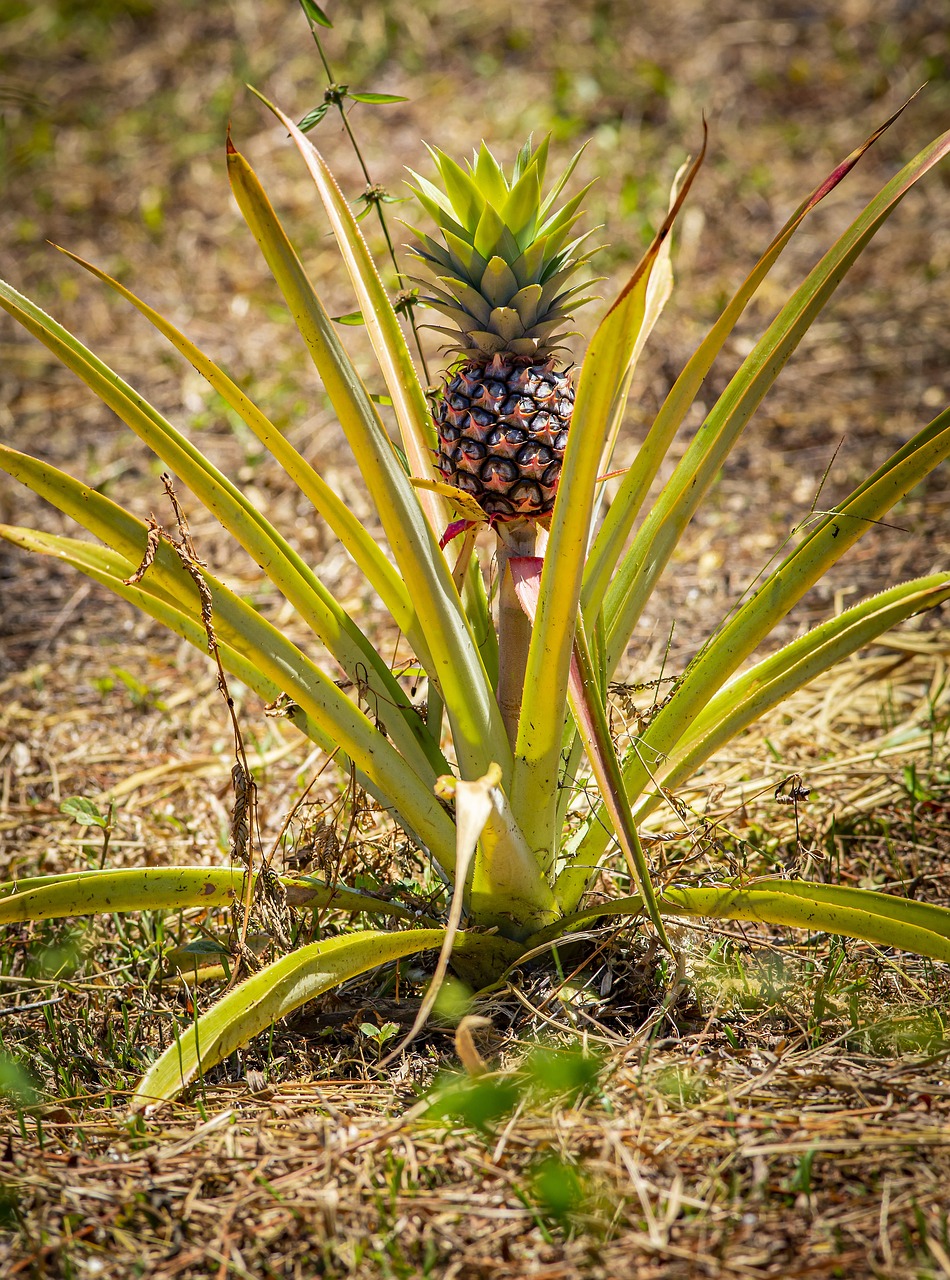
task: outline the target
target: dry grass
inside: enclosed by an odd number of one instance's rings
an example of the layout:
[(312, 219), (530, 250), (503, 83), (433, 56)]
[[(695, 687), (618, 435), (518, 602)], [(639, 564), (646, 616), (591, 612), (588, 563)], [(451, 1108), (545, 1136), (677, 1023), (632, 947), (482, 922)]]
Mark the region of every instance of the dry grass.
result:
[[(946, 966), (776, 930), (681, 929), (690, 985), (666, 1010), (666, 973), (635, 935), (606, 931), (477, 1003), (492, 1029), (479, 1045), (493, 1070), (478, 1087), (499, 1112), (487, 1126), (425, 1115), (426, 1097), (445, 1097), (459, 1064), (451, 1029), (434, 1027), (389, 1074), (361, 1024), (411, 1021), (425, 974), (414, 968), (374, 975), (296, 1017), (153, 1120), (128, 1120), (123, 1101), (143, 1065), (189, 1015), (182, 987), (160, 981), (166, 950), (227, 922), (190, 917), (60, 922), (8, 930), (0, 969), (0, 1050), (30, 1065), (34, 1098), (7, 1084), (0, 1141), (0, 1264), (4, 1275), (38, 1277), (417, 1276), (949, 1278), (950, 1082)], [(563, 155), (589, 135), (595, 221), (606, 221), (611, 277), (628, 268), (708, 107), (715, 143), (679, 248), (679, 291), (658, 333), (631, 411), (631, 446), (720, 301), (803, 192), (926, 77), (934, 85), (802, 237), (795, 264), (808, 263), (902, 159), (947, 124), (946, 33), (925, 7), (854, 0), (832, 16), (686, 0), (639, 6), (636, 26), (621, 6), (503, 3), (409, 4), (347, 6), (328, 42), (341, 77), (357, 87), (407, 94), (409, 103), (356, 117), (376, 178), (398, 191), (402, 164), (424, 165), (420, 139), (461, 151), (483, 134), (504, 151), (529, 127), (554, 130)], [(52, 238), (116, 271), (240, 375), (360, 508), (352, 469), (225, 193), (222, 153), (225, 122), (262, 172), (338, 311), (351, 309), (291, 154), (240, 86), (248, 78), (301, 116), (322, 90), (294, 5), (277, 0), (168, 6), (40, 1), (0, 28), (0, 135), (6, 192), (0, 207), (1, 269), (134, 379), (289, 527), (332, 589), (355, 607), (363, 586), (192, 377), (45, 246)], [(0, 878), (99, 863), (100, 835), (75, 826), (59, 808), (73, 794), (117, 805), (108, 854), (113, 866), (221, 860), (228, 822), (230, 734), (206, 664), (97, 588), (0, 548)], [(670, 878), (732, 864), (751, 875), (782, 869), (950, 903), (949, 634), (935, 626), (896, 637), (800, 695), (711, 767), (678, 815), (656, 815), (649, 854)], [(945, 323), (950, 287), (945, 175), (937, 174), (909, 199), (795, 359), (736, 453), (630, 655), (629, 680), (650, 680), (676, 621), (667, 670), (679, 669), (711, 624), (809, 510), (838, 439), (847, 436), (820, 502), (833, 501), (946, 401)], [(157, 477), (105, 413), (6, 322), (0, 324), (0, 434), (89, 476), (144, 515), (161, 500)], [(797, 611), (784, 634), (858, 593), (936, 566), (950, 540), (945, 467)], [(264, 846), (322, 762), (238, 690), (262, 804)], [(413, 861), (374, 813), (362, 813), (346, 874), (412, 892)], [(590, 1050), (582, 1094), (540, 1088), (537, 1044)], [(254, 590), (253, 567), (235, 556), (210, 520), (188, 508), (200, 550), (244, 590)], [(51, 520), (26, 493), (0, 483), (0, 518), (27, 523)], [(354, 194), (360, 189), (344, 139), (329, 129), (319, 139)], [(797, 814), (776, 799), (776, 787), (798, 773), (812, 790)], [(617, 734), (653, 694), (615, 700)], [(744, 331), (710, 379), (716, 392), (743, 351)], [(327, 774), (314, 804), (339, 803), (339, 784)]]
[[(62, 922), (9, 929), (0, 1016), (3, 1049), (29, 1064), (40, 1097), (25, 1107), (8, 1097), (0, 1165), (1, 1258), (12, 1275), (73, 1276), (578, 1276), (943, 1276), (947, 1263), (946, 1179), (950, 1173), (950, 1047), (944, 1018), (950, 983), (945, 967), (825, 938), (711, 925), (678, 931), (691, 981), (676, 1006), (663, 1013), (666, 975), (630, 930), (606, 930), (561, 957), (561, 975), (545, 964), (476, 1003), (492, 1030), (480, 1044), (493, 1073), (475, 1084), (499, 1112), (485, 1127), (424, 1112), (462, 1077), (449, 1028), (434, 1027), (389, 1074), (377, 1071), (378, 1049), (360, 1025), (410, 1022), (417, 1005), (422, 971), (378, 974), (322, 1001), (218, 1069), (187, 1099), (148, 1121), (128, 1119), (122, 1101), (148, 1057), (190, 1013), (180, 987), (157, 982), (161, 952), (203, 930), (226, 937), (226, 922), (192, 913), (186, 918)], [(897, 639), (797, 699), (786, 725), (771, 727), (783, 756), (758, 778), (749, 764), (770, 757), (761, 733), (743, 743), (747, 785), (730, 784), (737, 760), (715, 766), (724, 785), (690, 839), (658, 843), (652, 851), (673, 878), (731, 858), (750, 875), (784, 867), (950, 903), (950, 780), (946, 767), (947, 691), (930, 688), (949, 648), (946, 633)], [(59, 799), (116, 783), (118, 818), (109, 857), (117, 864), (220, 858), (215, 838), (227, 825), (228, 759), (200, 736), (170, 761), (160, 734), (181, 730), (182, 712), (132, 711), (127, 690), (82, 701), (70, 696), (75, 672), (61, 663), (8, 682), (1, 721), (4, 864), (26, 872), (98, 861), (98, 845), (59, 813)], [(537, 1047), (585, 1046), (592, 1057), (580, 1098), (538, 1089), (523, 1066)], [(300, 761), (277, 751), (259, 775), (268, 806), (293, 798)], [(798, 824), (772, 794), (790, 770), (816, 784)], [(184, 695), (179, 674), (152, 668), (153, 697)], [(382, 858), (370, 838), (349, 856), (351, 876)], [(880, 736), (880, 705), (895, 709), (890, 738)], [(834, 769), (816, 759), (826, 748), (815, 724), (835, 745)], [(114, 642), (113, 658), (134, 667), (135, 651)]]

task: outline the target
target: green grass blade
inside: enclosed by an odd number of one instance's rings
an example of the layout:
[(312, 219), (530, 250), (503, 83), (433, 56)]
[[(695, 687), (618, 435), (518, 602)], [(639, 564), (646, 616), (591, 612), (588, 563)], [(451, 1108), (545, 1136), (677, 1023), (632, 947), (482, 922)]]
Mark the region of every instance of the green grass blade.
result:
[[(221, 656), (224, 666), (263, 694), (273, 689), (286, 693), (300, 710), (289, 717), (328, 753), (337, 748), (353, 761), (362, 784), (385, 807), (393, 808), (408, 832), (449, 872), (454, 864), (455, 827), (432, 793), (430, 781), (421, 779), (363, 712), (324, 674), (274, 628), (205, 572), (211, 594)], [(148, 574), (137, 587), (123, 582), (135, 566), (108, 550), (80, 541), (0, 526), (0, 535), (28, 549), (57, 556), (127, 600), (200, 649), (206, 650), (207, 638), (199, 612), (187, 612), (150, 590)], [(261, 689), (261, 679), (271, 682)]]
[(582, 366), (541, 581), (539, 599), (527, 661), (511, 791), (512, 805), (528, 842), (536, 849), (553, 851), (556, 839), (557, 784), (574, 637), (600, 458), (625, 385), (625, 375), (644, 320), (646, 296), (652, 269), (704, 157), (705, 144), (663, 225), (629, 281), (597, 328)]
[(582, 604), (586, 616), (599, 611), (615, 568), (644, 501), (674, 438), (713, 364), (749, 303), (804, 219), (846, 176), (866, 152), (903, 112), (905, 104), (836, 167), (797, 208), (773, 240), (681, 372), (661, 407), (637, 456), (624, 478), (592, 546), (585, 571)]
[(453, 730), (453, 739), (464, 776), (476, 777), (484, 774), (493, 759), (499, 761), (506, 776), (510, 771), (511, 752), (493, 693), (449, 569), (409, 479), (372, 403), (261, 186), (248, 163), (231, 146), (227, 157), (234, 195), (283, 294), (333, 404), (382, 523), (391, 551), (405, 582), (410, 585), (417, 620), (407, 632), (422, 663), (442, 693)]
[[(171, 911), (192, 907), (228, 906), (244, 898), (246, 887), (245, 872), (239, 868), (199, 867), (93, 870), (27, 878), (0, 883), (0, 925), (102, 913), (124, 913), (142, 910)], [(292, 905), (309, 909), (329, 909), (415, 920), (416, 913), (401, 904), (383, 900), (342, 887), (326, 885), (315, 879), (281, 878)]]
[(871, 202), (815, 268), (785, 306), (746, 360), (706, 419), (625, 554), (604, 601), (608, 670), (612, 672), (624, 651), (643, 608), (686, 527), (738, 437), (792, 352), (836, 289), (844, 275), (912, 186), (950, 151), (950, 131), (929, 146), (899, 172)]
[[(659, 899), (660, 910), (667, 915), (767, 923), (847, 936), (950, 962), (950, 909), (868, 890), (790, 880), (764, 879), (747, 888), (724, 886), (668, 889)], [(569, 916), (525, 941), (526, 949), (554, 940), (559, 933), (578, 929), (598, 918), (638, 914), (644, 910), (642, 899), (636, 896), (599, 904)]]
[[(373, 701), (375, 710), (395, 746), (429, 787), (447, 768), (446, 761), (385, 663), (357, 628), (343, 627), (336, 632), (332, 652), (352, 681)], [(146, 544), (146, 526), (114, 502), (51, 465), (0, 444), (0, 467), (72, 518), (125, 559), (130, 567), (121, 577), (129, 577), (141, 560)], [(194, 621), (200, 618), (200, 600), (194, 583), (170, 548), (162, 543), (147, 577), (147, 591), (189, 614)], [(251, 640), (259, 631), (260, 615), (215, 580), (214, 586), (216, 618), (231, 627), (220, 636), (242, 652), (253, 665), (255, 658)], [(295, 647), (284, 642), (286, 671), (312, 666)], [(253, 674), (245, 669), (241, 679), (263, 693)], [(263, 635), (265, 652), (273, 649), (273, 628)], [(265, 698), (271, 702), (276, 693)]]
[(193, 366), (244, 422), (268, 452), (296, 484), (335, 533), (389, 610), (399, 629), (405, 632), (413, 625), (413, 613), (410, 595), (405, 585), (372, 536), (352, 513), (351, 509), (330, 487), (238, 385), (178, 329), (126, 287), (93, 264), (66, 250), (60, 251), (130, 302)]
[(373, 968), (440, 946), (444, 931), (439, 928), (392, 933), (373, 931), (333, 938), (308, 945), (266, 966), (229, 992), (167, 1048), (141, 1080), (130, 1103), (135, 1112), (175, 1097), (200, 1072), (206, 1071), (286, 1015), (326, 991)]

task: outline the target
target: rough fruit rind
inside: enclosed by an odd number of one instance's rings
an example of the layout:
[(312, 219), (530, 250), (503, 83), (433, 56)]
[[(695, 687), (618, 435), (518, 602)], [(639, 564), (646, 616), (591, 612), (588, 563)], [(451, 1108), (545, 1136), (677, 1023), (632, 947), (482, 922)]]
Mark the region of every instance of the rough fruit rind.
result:
[(539, 365), (509, 360), (497, 355), (487, 367), (470, 364), (462, 367), (447, 381), (435, 415), (440, 447), (437, 464), (444, 479), (475, 498), (490, 518), (502, 520), (545, 516), (553, 509), (574, 402), (570, 374), (556, 371), (553, 359)]

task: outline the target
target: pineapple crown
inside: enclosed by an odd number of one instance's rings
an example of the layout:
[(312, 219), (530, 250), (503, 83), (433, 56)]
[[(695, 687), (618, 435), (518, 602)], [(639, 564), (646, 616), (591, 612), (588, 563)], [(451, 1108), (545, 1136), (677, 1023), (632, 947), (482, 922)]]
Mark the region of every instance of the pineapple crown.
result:
[(409, 169), (417, 185), (409, 185), (440, 231), (441, 242), (410, 226), (419, 241), (414, 255), (426, 264), (439, 283), (412, 278), (427, 291), (420, 299), (449, 318), (457, 328), (430, 327), (452, 339), (447, 348), (468, 360), (484, 360), (499, 353), (545, 361), (568, 334), (574, 309), (591, 299), (578, 296), (588, 285), (567, 286), (570, 278), (594, 251), (578, 252), (589, 233), (571, 240), (571, 231), (580, 215), (580, 204), (590, 184), (559, 208), (554, 206), (581, 156), (579, 150), (546, 197), (541, 196), (550, 137), (534, 148), (530, 137), (518, 153), (510, 180), (484, 142), (464, 168), (438, 149), (429, 148), (442, 184), (441, 188)]

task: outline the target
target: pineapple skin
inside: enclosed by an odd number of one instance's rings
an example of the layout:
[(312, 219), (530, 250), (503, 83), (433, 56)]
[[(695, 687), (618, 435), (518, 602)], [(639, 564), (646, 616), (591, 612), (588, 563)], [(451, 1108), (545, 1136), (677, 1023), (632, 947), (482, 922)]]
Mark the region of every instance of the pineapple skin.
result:
[(436, 464), (444, 479), (475, 499), (492, 522), (547, 517), (553, 509), (574, 405), (574, 392), (570, 372), (558, 372), (552, 357), (540, 363), (498, 352), (488, 362), (469, 360), (449, 377), (433, 411), (440, 445)]

